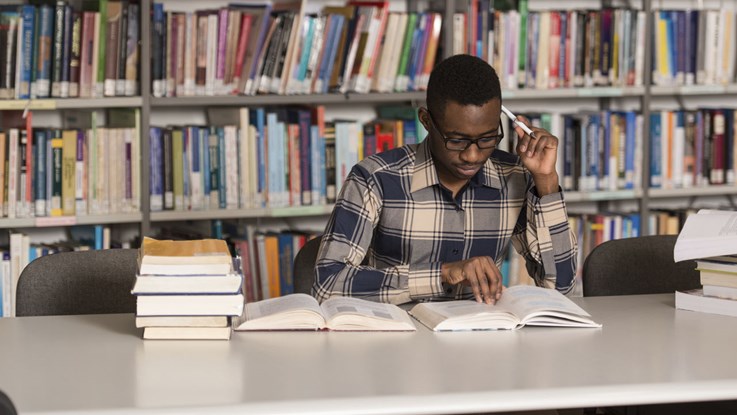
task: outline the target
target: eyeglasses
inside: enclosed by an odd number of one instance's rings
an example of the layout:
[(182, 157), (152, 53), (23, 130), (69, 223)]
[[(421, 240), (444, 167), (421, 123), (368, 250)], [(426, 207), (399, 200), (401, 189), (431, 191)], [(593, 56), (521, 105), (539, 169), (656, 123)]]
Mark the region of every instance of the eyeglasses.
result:
[(431, 125), (444, 141), (446, 149), (453, 151), (464, 151), (469, 148), (472, 144), (476, 144), (479, 149), (486, 150), (495, 148), (504, 137), (504, 133), (502, 123), (500, 122), (497, 134), (484, 137), (480, 137), (475, 139), (459, 138), (447, 138), (438, 128), (431, 113), (427, 110), (430, 119)]

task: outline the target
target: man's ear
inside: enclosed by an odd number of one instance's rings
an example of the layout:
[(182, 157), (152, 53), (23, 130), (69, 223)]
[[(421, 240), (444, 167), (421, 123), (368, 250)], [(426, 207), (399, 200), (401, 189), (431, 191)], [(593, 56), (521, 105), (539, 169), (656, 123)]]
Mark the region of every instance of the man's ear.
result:
[(428, 111), (426, 107), (419, 107), (418, 110), (418, 117), (420, 121), (425, 129), (428, 132), (432, 130), (429, 112)]

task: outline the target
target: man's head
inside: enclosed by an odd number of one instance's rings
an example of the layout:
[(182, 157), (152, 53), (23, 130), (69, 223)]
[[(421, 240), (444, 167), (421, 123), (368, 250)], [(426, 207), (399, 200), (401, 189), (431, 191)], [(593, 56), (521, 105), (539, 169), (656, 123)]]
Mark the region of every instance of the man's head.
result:
[(452, 101), (463, 106), (471, 105), (480, 106), (496, 98), (501, 100), (501, 89), (499, 79), (494, 69), (487, 63), (481, 59), (470, 55), (455, 55), (440, 62), (433, 70), (429, 79), (427, 91), (427, 107), (438, 122), (442, 123), (447, 103)]
[(420, 109), (419, 118), (428, 132), (429, 144), (441, 183), (455, 193), (472, 177), (478, 172), (489, 157), (503, 135), (500, 119), (501, 107), (501, 92), (499, 80), (493, 68), (481, 59), (467, 55), (457, 55), (443, 61), (436, 66), (430, 77), (427, 93), (427, 109)]

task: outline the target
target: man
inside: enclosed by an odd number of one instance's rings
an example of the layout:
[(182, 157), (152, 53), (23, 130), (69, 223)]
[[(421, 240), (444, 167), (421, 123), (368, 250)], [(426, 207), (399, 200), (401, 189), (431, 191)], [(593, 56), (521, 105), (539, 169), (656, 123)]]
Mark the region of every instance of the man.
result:
[(313, 293), (319, 301), (338, 295), (398, 304), (415, 301), (471, 298), (491, 304), (502, 296), (502, 276), (499, 270), (509, 242), (525, 257), (528, 271), (537, 284), (568, 293), (573, 288), (576, 265), (575, 238), (569, 228), (566, 211), (555, 168), (558, 139), (543, 129), (533, 128), (535, 138), (525, 134), (519, 126), (514, 129), (521, 138), (516, 147), (517, 156), (494, 149), (504, 136), (501, 120), (501, 92), (499, 80), (494, 70), (483, 60), (467, 55), (456, 55), (438, 64), (430, 76), (427, 93), (427, 108), (419, 109), (419, 118), (429, 134), (420, 144), (406, 146), (372, 156), (355, 165), (346, 179), (324, 234), (317, 261), (317, 272)]

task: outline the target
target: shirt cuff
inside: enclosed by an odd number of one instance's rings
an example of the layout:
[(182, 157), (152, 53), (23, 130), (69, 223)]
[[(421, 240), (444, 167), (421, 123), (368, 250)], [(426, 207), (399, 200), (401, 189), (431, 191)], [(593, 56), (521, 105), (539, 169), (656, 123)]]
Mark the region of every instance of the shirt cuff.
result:
[(408, 286), (410, 298), (417, 299), (441, 296), (443, 292), (441, 273), (441, 263), (437, 262), (430, 263), (398, 266), (400, 274), (408, 275)]
[(563, 194), (560, 188), (558, 192), (539, 197), (534, 186), (530, 191), (529, 197), (532, 204), (535, 220), (536, 227), (553, 227), (567, 222), (568, 221)]

